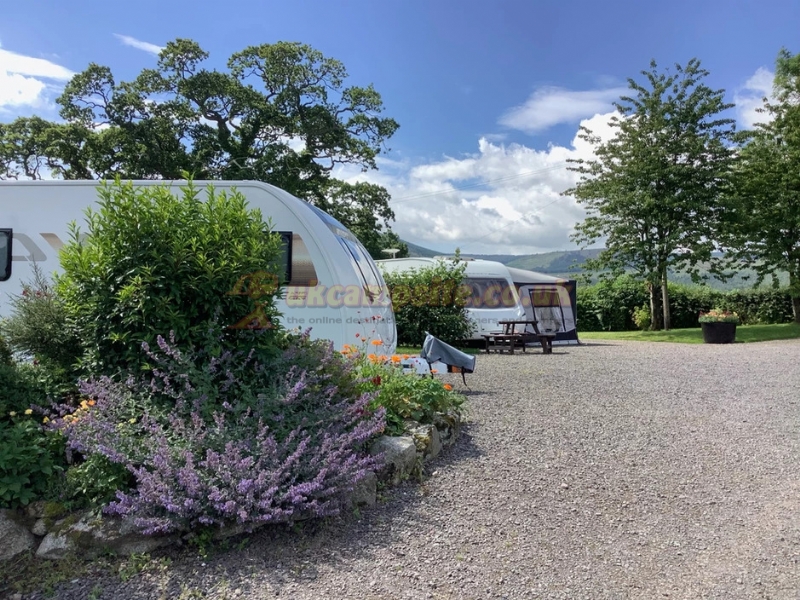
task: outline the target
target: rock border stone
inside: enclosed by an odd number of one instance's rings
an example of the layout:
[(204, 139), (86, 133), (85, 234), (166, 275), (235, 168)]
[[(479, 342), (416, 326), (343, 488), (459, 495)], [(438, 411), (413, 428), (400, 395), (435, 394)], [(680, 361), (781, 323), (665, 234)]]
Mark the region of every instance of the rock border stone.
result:
[[(181, 543), (183, 538), (178, 535), (146, 535), (136, 532), (130, 520), (100, 515), (96, 510), (67, 515), (57, 519), (45, 517), (44, 503), (38, 502), (20, 511), (0, 510), (0, 561), (9, 560), (22, 553), (35, 551), (36, 557), (52, 560), (61, 560), (75, 553), (91, 558), (110, 553), (122, 556), (150, 552), (158, 548)], [(406, 434), (401, 436), (382, 436), (373, 441), (369, 449), (371, 455), (384, 454), (384, 466), (376, 472), (370, 472), (356, 485), (350, 499), (350, 507), (375, 506), (379, 484), (395, 485), (412, 477), (421, 476), (424, 463), (435, 458), (445, 448), (454, 444), (460, 434), (461, 418), (457, 412), (437, 413), (433, 424), (422, 424), (410, 420), (405, 422)], [(234, 523), (215, 532), (213, 539), (219, 540), (257, 529)], [(306, 515), (298, 515), (294, 520), (304, 520)]]

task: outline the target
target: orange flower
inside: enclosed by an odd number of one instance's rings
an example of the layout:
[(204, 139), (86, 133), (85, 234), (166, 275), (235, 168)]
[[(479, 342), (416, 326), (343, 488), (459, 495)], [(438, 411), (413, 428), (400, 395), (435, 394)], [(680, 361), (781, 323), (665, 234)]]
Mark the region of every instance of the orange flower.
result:
[(408, 359), (410, 358), (410, 355), (406, 354), (404, 354), (403, 353), (402, 358), (407, 360)]
[(371, 344), (375, 346), (379, 346), (383, 344), (381, 340), (377, 339), (373, 340), (372, 340)]
[(385, 355), (380, 355), (377, 359), (381, 362), (386, 362), (388, 361), (388, 357)]
[(95, 406), (96, 403), (95, 400), (89, 400), (87, 404), (90, 406)]
[(453, 388), (454, 387), (450, 384), (445, 383), (443, 387), (444, 387), (445, 390), (451, 391)]
[(373, 353), (368, 355), (368, 359), (372, 362), (376, 362), (378, 360), (378, 356), (375, 354)]
[(438, 370), (436, 369), (431, 369), (430, 372), (434, 374), (437, 374), (438, 372)]
[(402, 361), (401, 357), (397, 355), (393, 355), (390, 360), (394, 363), (398, 363)]

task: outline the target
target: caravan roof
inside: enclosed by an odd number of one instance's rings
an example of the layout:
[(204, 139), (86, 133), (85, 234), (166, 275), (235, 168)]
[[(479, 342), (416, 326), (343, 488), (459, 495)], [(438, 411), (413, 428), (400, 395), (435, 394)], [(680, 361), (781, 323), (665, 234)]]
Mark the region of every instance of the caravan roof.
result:
[(532, 271), (510, 267), (507, 267), (510, 274), (514, 282), (519, 285), (543, 283), (550, 283), (554, 284), (561, 283), (568, 283), (569, 280), (548, 275)]

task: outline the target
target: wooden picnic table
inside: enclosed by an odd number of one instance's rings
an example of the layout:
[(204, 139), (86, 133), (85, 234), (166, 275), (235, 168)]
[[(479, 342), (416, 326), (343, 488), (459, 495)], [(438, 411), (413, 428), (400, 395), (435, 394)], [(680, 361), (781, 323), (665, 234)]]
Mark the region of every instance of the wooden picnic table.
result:
[[(490, 353), (492, 349), (499, 353), (507, 350), (510, 354), (513, 354), (515, 346), (520, 345), (525, 353), (527, 342), (538, 341), (542, 347), (543, 354), (552, 354), (552, 342), (557, 333), (542, 333), (538, 331), (536, 320), (506, 320), (498, 321), (498, 325), (502, 326), (503, 330), (495, 333), (483, 334), (486, 352)], [(527, 332), (528, 325), (534, 328), (534, 332)], [(522, 331), (517, 331), (517, 326), (521, 326)]]

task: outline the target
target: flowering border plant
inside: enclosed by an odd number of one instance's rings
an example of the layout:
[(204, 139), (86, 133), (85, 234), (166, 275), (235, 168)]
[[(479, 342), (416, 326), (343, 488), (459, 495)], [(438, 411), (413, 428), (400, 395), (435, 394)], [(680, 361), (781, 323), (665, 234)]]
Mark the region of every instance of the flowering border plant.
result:
[(740, 318), (737, 313), (719, 309), (713, 309), (707, 312), (701, 312), (698, 321), (700, 323), (729, 323), (740, 324)]
[[(448, 383), (443, 383), (437, 379), (404, 372), (402, 362), (412, 357), (406, 354), (390, 356), (368, 352), (370, 346), (379, 347), (383, 345), (382, 341), (360, 337), (361, 345), (345, 344), (341, 351), (359, 377), (361, 392), (373, 395), (373, 399), (369, 407), (373, 410), (385, 410), (386, 426), (386, 433), (390, 435), (401, 435), (405, 432), (407, 419), (420, 423), (432, 424), (437, 413), (455, 412), (460, 414), (463, 409), (464, 396), (453, 390), (453, 386)], [(431, 374), (437, 374), (434, 368)]]

